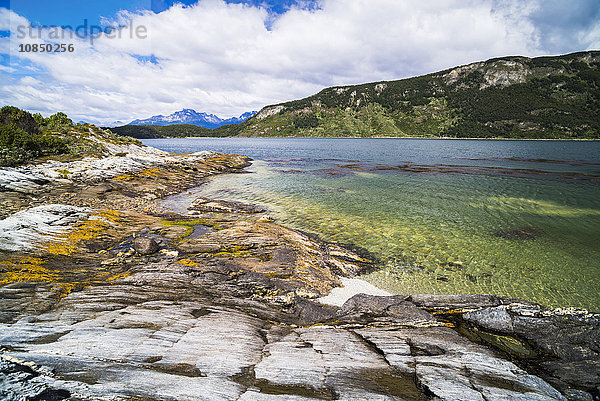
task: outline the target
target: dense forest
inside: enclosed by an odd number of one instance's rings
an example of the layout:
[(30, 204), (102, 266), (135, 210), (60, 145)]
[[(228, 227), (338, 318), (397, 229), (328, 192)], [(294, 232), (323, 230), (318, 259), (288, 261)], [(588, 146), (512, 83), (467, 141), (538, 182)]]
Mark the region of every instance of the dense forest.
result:
[(134, 137), (140, 139), (148, 139), (170, 137), (206, 137), (215, 136), (215, 130), (194, 125), (186, 124), (175, 124), (173, 125), (160, 126), (158, 125), (128, 125), (110, 128), (111, 131), (120, 135), (124, 135)]

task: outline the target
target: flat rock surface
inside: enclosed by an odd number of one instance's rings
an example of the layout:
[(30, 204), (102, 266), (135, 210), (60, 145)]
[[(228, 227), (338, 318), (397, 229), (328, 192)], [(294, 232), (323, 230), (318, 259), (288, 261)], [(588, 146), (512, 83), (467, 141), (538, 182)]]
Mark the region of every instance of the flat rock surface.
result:
[(262, 209), (210, 200), (199, 201), (188, 216), (169, 213), (155, 200), (198, 184), (210, 174), (235, 171), (247, 165), (247, 159), (235, 155), (201, 154), (181, 158), (156, 154), (146, 156), (157, 161), (113, 174), (83, 175), (40, 181), (43, 194), (11, 189), (19, 210), (0, 220), (0, 399), (75, 400), (292, 400), (591, 400), (598, 396), (599, 315), (572, 310), (550, 310), (534, 304), (488, 295), (433, 296), (429, 295), (355, 295), (340, 306), (323, 305), (316, 301), (341, 284), (340, 277), (351, 277), (373, 268), (374, 257), (361, 250), (329, 243), (271, 222)]

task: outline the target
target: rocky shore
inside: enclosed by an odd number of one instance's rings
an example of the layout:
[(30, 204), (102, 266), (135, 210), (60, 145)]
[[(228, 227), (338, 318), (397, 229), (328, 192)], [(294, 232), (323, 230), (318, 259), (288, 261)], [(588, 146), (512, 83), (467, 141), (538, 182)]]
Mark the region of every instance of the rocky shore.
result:
[(536, 304), (489, 295), (355, 295), (339, 307), (318, 302), (342, 281), (376, 267), (376, 257), (358, 248), (329, 243), (277, 224), (259, 207), (203, 198), (194, 199), (185, 215), (169, 212), (160, 199), (200, 185), (213, 174), (242, 172), (250, 161), (242, 156), (206, 152), (174, 156), (148, 147), (132, 145), (111, 149), (112, 156), (67, 162), (53, 161), (0, 171), (2, 203), (0, 227), (0, 400), (297, 400), (600, 400), (600, 315), (572, 309), (549, 309)]

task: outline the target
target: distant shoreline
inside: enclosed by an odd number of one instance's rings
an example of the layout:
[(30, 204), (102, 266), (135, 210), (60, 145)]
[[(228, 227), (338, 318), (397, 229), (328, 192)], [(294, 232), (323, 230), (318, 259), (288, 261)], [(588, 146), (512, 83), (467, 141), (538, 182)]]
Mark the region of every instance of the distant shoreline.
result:
[(301, 136), (259, 136), (255, 137), (251, 136), (237, 136), (219, 137), (201, 136), (199, 137), (173, 137), (151, 138), (145, 138), (139, 140), (176, 139), (202, 139), (206, 138), (211, 139), (219, 139), (242, 138), (251, 139), (249, 138), (260, 139), (283, 139), (287, 138), (296, 139), (348, 139), (415, 139), (438, 140), (469, 140), (508, 141), (600, 141), (600, 138), (593, 139), (587, 138), (580, 138), (576, 139), (568, 138), (483, 138), (471, 137), (467, 138), (445, 137), (408, 137), (404, 136), (400, 137), (384, 136), (358, 137), (323, 137)]

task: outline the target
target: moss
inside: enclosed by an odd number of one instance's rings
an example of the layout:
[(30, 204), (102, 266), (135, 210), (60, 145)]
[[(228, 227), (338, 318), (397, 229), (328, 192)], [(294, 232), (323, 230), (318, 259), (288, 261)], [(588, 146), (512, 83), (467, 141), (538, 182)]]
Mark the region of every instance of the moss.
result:
[(225, 228), (221, 226), (216, 222), (206, 219), (198, 218), (196, 219), (182, 219), (168, 220), (164, 220), (160, 223), (164, 226), (162, 227), (167, 227), (180, 226), (189, 228), (189, 233), (185, 235), (186, 237), (192, 234), (194, 230), (194, 226), (201, 225), (211, 227), (216, 230), (221, 230)]
[(254, 247), (251, 245), (233, 245), (235, 246), (230, 246), (222, 249), (212, 255), (223, 257), (240, 257), (244, 258), (249, 257), (260, 257), (251, 251)]
[(71, 174), (71, 172), (69, 170), (65, 169), (60, 169), (56, 172), (60, 174), (62, 178), (67, 179), (69, 174)]
[(219, 257), (229, 257), (233, 258), (240, 257), (244, 258), (248, 257), (252, 257), (254, 255), (250, 252), (246, 251), (220, 251), (212, 254)]

